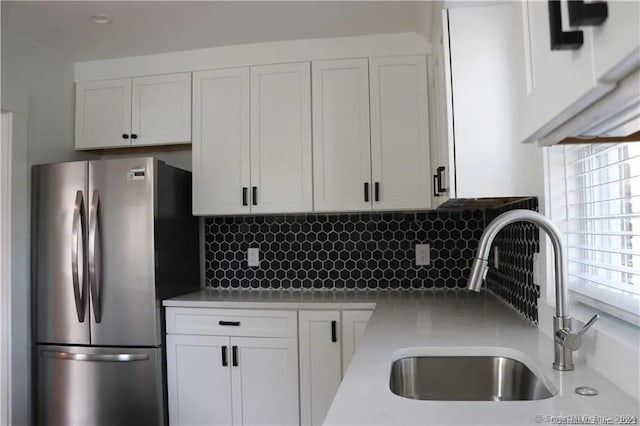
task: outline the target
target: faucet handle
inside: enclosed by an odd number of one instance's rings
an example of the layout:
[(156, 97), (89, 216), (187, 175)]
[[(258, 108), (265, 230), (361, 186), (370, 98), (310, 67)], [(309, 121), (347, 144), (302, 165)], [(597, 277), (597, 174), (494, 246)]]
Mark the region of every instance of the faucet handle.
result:
[(596, 314), (576, 333), (578, 336), (582, 336), (596, 321), (600, 318), (598, 314)]
[(567, 329), (562, 329), (558, 331), (556, 335), (556, 339), (566, 348), (572, 351), (576, 351), (581, 347), (582, 343), (582, 335), (599, 319), (599, 315), (595, 314), (577, 333), (573, 333)]

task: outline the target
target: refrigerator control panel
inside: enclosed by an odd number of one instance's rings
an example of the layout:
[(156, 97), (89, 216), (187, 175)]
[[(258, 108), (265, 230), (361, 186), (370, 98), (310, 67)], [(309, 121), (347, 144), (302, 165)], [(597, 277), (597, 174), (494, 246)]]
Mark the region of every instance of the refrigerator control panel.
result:
[(132, 168), (127, 174), (127, 180), (144, 180), (145, 178), (145, 169), (144, 167), (141, 167), (137, 168)]

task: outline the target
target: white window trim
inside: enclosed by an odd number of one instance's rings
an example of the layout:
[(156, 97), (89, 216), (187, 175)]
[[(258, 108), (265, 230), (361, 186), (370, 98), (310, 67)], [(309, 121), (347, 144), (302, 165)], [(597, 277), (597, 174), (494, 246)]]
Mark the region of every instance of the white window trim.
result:
[(0, 144), (0, 316), (0, 424), (11, 424), (11, 386), (12, 382), (11, 373), (11, 262), (11, 240), (10, 236), (11, 226), (11, 189), (12, 127), (12, 114), (3, 112), (1, 116), (0, 129), (1, 133)]

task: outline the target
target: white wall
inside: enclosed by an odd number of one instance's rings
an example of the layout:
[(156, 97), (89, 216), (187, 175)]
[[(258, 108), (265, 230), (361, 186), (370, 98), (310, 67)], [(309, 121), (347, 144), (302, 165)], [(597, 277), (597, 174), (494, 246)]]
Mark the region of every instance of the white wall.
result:
[(26, 121), (26, 131), (14, 138), (12, 158), (12, 373), (12, 425), (26, 425), (30, 423), (31, 410), (30, 383), (31, 379), (30, 288), (29, 274), (30, 184), (30, 166), (38, 163), (73, 160), (81, 157), (73, 151), (73, 64), (53, 52), (31, 42), (3, 27), (1, 45), (1, 109), (17, 113), (21, 120)]

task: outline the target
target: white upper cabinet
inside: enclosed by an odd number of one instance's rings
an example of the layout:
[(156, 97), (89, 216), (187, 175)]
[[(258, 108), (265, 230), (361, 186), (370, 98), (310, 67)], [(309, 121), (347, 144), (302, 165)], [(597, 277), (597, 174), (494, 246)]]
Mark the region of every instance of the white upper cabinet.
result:
[(101, 81), (81, 82), (76, 84), (76, 149), (108, 148), (186, 143), (191, 143), (191, 72), (165, 75)]
[[(542, 139), (561, 125), (616, 88), (617, 83), (640, 64), (640, 3), (636, 1), (619, 1), (603, 2), (608, 11), (605, 21), (589, 26), (583, 23), (571, 27), (568, 2), (563, 0), (554, 10), (555, 2), (528, 1), (514, 2), (517, 11), (515, 19), (521, 31), (520, 48), (525, 54), (522, 72), (525, 78), (520, 117), (520, 141), (530, 142)], [(552, 40), (558, 40), (555, 45), (564, 45), (564, 49), (552, 49)], [(576, 7), (593, 7), (595, 3), (587, 2), (582, 6), (575, 1)], [(574, 135), (566, 134), (553, 141), (545, 140), (545, 144), (557, 142), (564, 137)], [(578, 40), (571, 42), (572, 37)], [(550, 30), (557, 27), (557, 31)]]
[(308, 62), (251, 67), (251, 173), (252, 213), (274, 213), (311, 212), (313, 207), (312, 182), (311, 107), (310, 63)]
[(131, 134), (138, 136), (132, 140), (132, 145), (155, 145), (185, 143), (191, 142), (191, 73), (186, 73), (132, 78), (132, 105)]
[(312, 65), (313, 125), (314, 211), (347, 211), (370, 210), (372, 205), (371, 188), (371, 164), (369, 118), (369, 90), (368, 59), (355, 59), (314, 61)]
[[(549, 2), (535, 1), (524, 1), (520, 3), (516, 2), (516, 7), (520, 9), (519, 16), (523, 23), (523, 47), (525, 52), (526, 91), (523, 97), (521, 116), (521, 140), (528, 142), (536, 140), (605, 94), (610, 90), (610, 86), (599, 84), (596, 80), (592, 67), (593, 58), (592, 39), (588, 33), (584, 34), (582, 47), (574, 50), (551, 50), (550, 18), (555, 16), (549, 12)], [(566, 2), (561, 2), (561, 15), (567, 19)], [(565, 22), (563, 28), (565, 33), (569, 28)]]
[(634, 0), (624, 1), (607, 1), (608, 17), (600, 26), (593, 27), (594, 66), (596, 78), (603, 81), (612, 80), (618, 80), (630, 71), (632, 67), (640, 65), (640, 1)]
[(193, 211), (194, 215), (235, 214), (250, 214), (250, 149), (249, 131), (250, 127), (250, 68), (244, 67), (198, 72), (193, 73)]
[[(510, 2), (497, 5), (489, 5), (454, 8), (448, 10), (448, 41), (450, 64), (450, 72), (447, 76), (451, 85), (451, 102), (453, 138), (437, 133), (440, 142), (449, 139), (455, 150), (455, 155), (448, 156), (449, 164), (440, 165), (455, 169), (455, 178), (451, 185), (440, 182), (441, 174), (437, 178), (437, 184), (448, 187), (450, 196), (457, 198), (504, 197), (528, 196), (536, 193), (536, 169), (539, 150), (537, 146), (516, 143), (518, 136), (518, 108), (521, 79), (518, 57), (521, 53), (516, 41), (518, 37), (517, 26), (513, 23), (514, 7)], [(441, 91), (434, 96), (434, 100), (440, 100)], [(446, 111), (446, 106), (438, 106), (438, 111)]]
[(112, 80), (76, 83), (76, 111), (75, 134), (77, 149), (100, 148), (106, 148), (130, 146), (130, 141), (129, 137), (131, 125), (131, 79)]
[(422, 55), (413, 56), (377, 57), (370, 58), (371, 147), (373, 191), (373, 209), (383, 210), (402, 209), (423, 209), (431, 207), (430, 161), (428, 123), (426, 57)]

